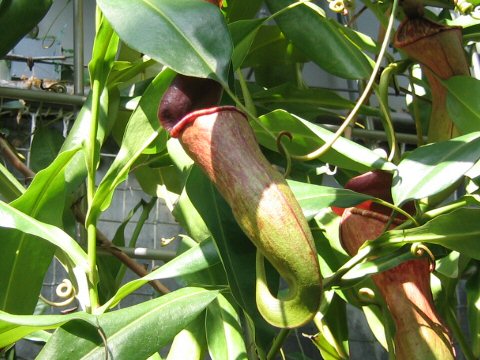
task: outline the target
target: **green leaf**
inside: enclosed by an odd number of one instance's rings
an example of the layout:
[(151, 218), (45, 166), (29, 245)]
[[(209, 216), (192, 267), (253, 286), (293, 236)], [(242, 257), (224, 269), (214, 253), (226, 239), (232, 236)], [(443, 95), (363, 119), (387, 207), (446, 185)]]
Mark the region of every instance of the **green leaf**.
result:
[[(371, 60), (364, 54), (337, 29), (333, 20), (327, 19), (321, 10), (311, 3), (306, 3), (295, 7), (275, 18), (276, 22), (289, 39), (304, 53), (317, 64), (325, 70), (335, 75), (349, 79), (364, 79), (370, 76), (372, 69)], [(289, 5), (293, 4), (294, 0), (266, 0), (266, 3), (272, 13), (279, 11)]]
[(147, 146), (159, 136), (163, 139), (165, 145), (167, 137), (165, 130), (158, 123), (156, 115), (158, 106), (160, 99), (174, 75), (172, 71), (167, 70), (162, 72), (154, 79), (145, 92), (140, 101), (135, 111), (133, 112), (127, 125), (121, 147), (115, 159), (104, 178), (102, 180), (95, 194), (89, 215), (94, 220), (100, 213), (109, 207), (116, 187), (125, 180), (131, 166), (142, 153)]
[[(39, 241), (36, 235), (41, 234), (45, 235), (49, 240), (67, 243), (72, 239), (62, 232), (59, 239), (49, 238), (51, 225), (63, 228), (63, 218), (65, 203), (68, 195), (67, 190), (71, 184), (68, 168), (72, 160), (79, 151), (78, 147), (60, 154), (50, 166), (37, 174), (26, 192), (20, 197), (10, 204), (12, 208), (4, 206), (4, 211), (9, 214), (10, 224), (6, 218), (2, 220), (9, 229), (1, 228), (0, 235), (2, 251), (0, 251), (0, 269), (3, 279), (0, 283), (0, 309), (13, 313), (27, 314), (32, 313), (35, 307), (45, 274), (50, 264), (56, 248), (50, 243)], [(35, 224), (34, 230), (25, 228), (25, 224)], [(40, 232), (31, 235), (21, 231)], [(18, 226), (18, 231), (9, 228)], [(13, 213), (16, 218), (10, 219)], [(50, 224), (45, 227), (41, 223)], [(54, 233), (61, 231), (57, 228)], [(35, 229), (38, 225), (40, 229)]]
[(215, 301), (210, 304), (207, 309), (206, 320), (206, 331), (208, 347), (210, 355), (213, 360), (234, 359), (247, 359), (247, 355), (240, 319), (236, 307), (226, 298), (220, 294)]
[[(131, 47), (182, 74), (199, 77), (208, 77), (218, 80), (224, 84), (228, 84), (228, 71), (232, 50), (232, 46), (223, 15), (217, 7), (204, 1), (189, 0), (99, 0), (98, 4), (122, 40)], [(126, 22), (126, 14), (129, 14)]]
[(417, 148), (405, 157), (398, 166), (398, 170), (393, 179), (392, 196), (395, 204), (400, 205), (409, 200), (425, 198), (432, 195), (437, 194), (455, 184), (475, 163), (480, 157), (480, 132), (476, 132), (459, 137), (450, 140), (427, 145)]
[(45, 126), (39, 126), (35, 130), (31, 146), (30, 167), (35, 173), (45, 168), (50, 165), (57, 155), (65, 139), (64, 138), (60, 131), (59, 131), (54, 128), (48, 128)]
[(96, 316), (83, 312), (78, 312), (70, 314), (60, 315), (14, 315), (1, 311), (0, 312), (0, 348), (12, 344), (28, 335), (40, 330), (44, 330), (55, 329), (72, 320), (82, 320), (96, 327)]
[[(333, 133), (321, 127), (287, 112), (282, 110), (276, 110), (259, 118), (263, 125), (277, 136), (280, 132), (285, 131), (290, 132), (294, 139), (290, 142), (284, 141), (285, 146), (292, 155), (305, 155), (315, 150), (333, 137)], [(387, 161), (374, 152), (364, 147), (344, 138), (339, 138), (320, 160), (341, 167), (361, 172), (365, 172), (373, 168), (392, 171), (397, 168), (394, 164)], [(260, 143), (269, 149), (277, 151), (276, 139), (274, 138), (258, 125), (252, 122), (251, 124)]]
[(8, 169), (4, 167), (4, 165), (0, 163), (0, 193), (4, 198), (8, 202), (15, 200), (25, 192), (25, 189), (22, 185)]
[(314, 336), (310, 337), (315, 346), (317, 346), (324, 360), (337, 360), (348, 359), (348, 327), (346, 309), (346, 303), (336, 294), (333, 291), (325, 294), (324, 301), (321, 309), (322, 317), (317, 318), (316, 325), (321, 324), (320, 332)]
[[(62, 230), (59, 228), (39, 221), (17, 210), (13, 207), (0, 200), (0, 227), (13, 229), (38, 237), (47, 241), (61, 249), (72, 261), (76, 265), (83, 269), (86, 273), (89, 269), (87, 256), (78, 243)], [(32, 241), (36, 241), (33, 239), (26, 239)], [(16, 286), (16, 284), (11, 285)]]
[(210, 291), (200, 288), (190, 287), (181, 289), (158, 298), (127, 308), (104, 314), (98, 317), (98, 326), (106, 338), (106, 344), (103, 343), (98, 333), (90, 327), (86, 328), (83, 323), (72, 321), (56, 331), (37, 357), (40, 360), (44, 359), (53, 360), (97, 359), (105, 357), (105, 345), (108, 349), (109, 358), (116, 359), (145, 359), (157, 352), (161, 347), (165, 345), (198, 316), (218, 295), (218, 291)]
[(228, 25), (229, 30), (232, 37), (233, 45), (234, 47), (232, 57), (233, 70), (240, 68), (249, 51), (256, 36), (261, 26), (265, 21), (265, 17), (260, 19), (256, 19), (242, 20), (232, 23)]
[(1, 7), (0, 12), (0, 58), (2, 58), (26, 35), (35, 27), (47, 13), (52, 4), (53, 0), (39, 0), (32, 3), (30, 0), (16, 0), (14, 1), (3, 1), (0, 3)]
[(348, 261), (350, 257), (346, 253), (341, 244), (339, 232), (341, 218), (337, 215), (329, 208), (325, 208), (314, 217), (314, 220), (311, 224), (311, 230), (314, 237), (315, 243), (319, 257), (319, 261), (321, 273), (325, 278), (332, 275), (344, 264)]
[(205, 316), (201, 314), (184, 329), (177, 334), (174, 339), (171, 346), (166, 360), (197, 360), (204, 359), (207, 349), (205, 334)]
[(454, 122), (457, 128), (464, 134), (476, 131), (480, 131), (480, 104), (472, 94), (480, 93), (480, 80), (466, 76), (454, 76), (447, 80), (444, 80), (443, 83), (447, 90), (447, 97), (446, 101), (448, 114)]
[(249, 19), (254, 17), (258, 12), (262, 5), (263, 0), (228, 0), (228, 6), (226, 12), (227, 17), (230, 23), (231, 22), (244, 19)]
[(365, 201), (373, 199), (371, 196), (354, 192), (350, 190), (310, 184), (289, 180), (288, 183), (300, 205), (306, 218), (310, 220), (321, 211), (329, 207), (334, 206), (342, 208), (346, 208), (357, 205)]
[(105, 85), (110, 71), (114, 65), (114, 61), (118, 50), (119, 40), (118, 35), (114, 33), (112, 26), (108, 22), (105, 18), (102, 18), (100, 25), (96, 33), (92, 52), (92, 56), (88, 65), (90, 76), (90, 80), (92, 84), (96, 81), (100, 83), (102, 89)]
[(350, 269), (342, 278), (338, 286), (341, 287), (349, 287), (358, 282), (371, 275), (385, 271), (395, 267), (406, 261), (417, 258), (409, 251), (399, 250), (395, 252), (393, 251), (384, 256), (380, 256), (359, 264)]
[(248, 54), (245, 58), (242, 67), (262, 67), (277, 66), (284, 67), (287, 65), (295, 66), (296, 63), (303, 63), (308, 61), (304, 54), (299, 51), (296, 47), (292, 46), (292, 44), (288, 39), (287, 40), (277, 25), (265, 25), (258, 28), (253, 42), (250, 47)]
[(476, 259), (480, 259), (480, 242), (478, 241), (480, 234), (480, 228), (478, 221), (480, 214), (480, 209), (470, 208), (462, 208), (447, 214), (438, 216), (425, 224), (419, 227), (403, 230), (392, 230), (382, 235), (370, 244), (375, 246), (379, 246), (387, 244), (397, 246), (407, 243), (425, 242), (440, 245), (452, 250), (467, 254), (471, 257)]
[[(352, 109), (355, 105), (353, 102), (342, 97), (333, 91), (321, 88), (310, 88), (300, 89), (290, 84), (283, 85), (251, 94), (253, 99), (257, 103), (267, 108), (276, 109), (280, 108), (299, 115), (310, 114), (314, 117), (326, 111), (326, 109), (332, 110), (347, 110)], [(367, 106), (360, 107), (360, 113), (366, 115), (379, 116), (378, 110)]]
[(212, 239), (203, 241), (203, 242), (178, 256), (162, 266), (158, 269), (141, 278), (129, 282), (122, 286), (113, 297), (100, 308), (97, 312), (103, 312), (119, 303), (124, 298), (148, 282), (148, 281), (175, 277), (192, 273), (209, 268), (219, 262), (219, 258)]

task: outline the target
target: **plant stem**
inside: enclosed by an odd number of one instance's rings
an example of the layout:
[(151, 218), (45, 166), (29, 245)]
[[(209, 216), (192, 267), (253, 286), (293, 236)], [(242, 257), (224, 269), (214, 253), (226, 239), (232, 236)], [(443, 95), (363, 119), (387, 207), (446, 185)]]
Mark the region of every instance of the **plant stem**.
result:
[(404, 216), (412, 222), (415, 226), (419, 226), (419, 224), (415, 218), (410, 215), (410, 214), (399, 207), (396, 206), (386, 201), (376, 198), (371, 200), (375, 202), (376, 202), (393, 210), (399, 213)]
[(395, 15), (398, 5), (398, 0), (394, 0), (393, 3), (391, 13), (385, 34), (385, 38), (376, 61), (371, 75), (364, 90), (356, 103), (354, 107), (345, 120), (329, 141), (316, 150), (308, 154), (301, 156), (292, 156), (293, 159), (301, 161), (308, 161), (316, 159), (325, 154), (351, 124), (355, 119), (360, 108), (366, 100), (370, 93), (374, 84), (382, 62), (391, 37)]
[(417, 134), (417, 137), (418, 141), (417, 146), (421, 146), (424, 145), (423, 134), (423, 128), (420, 116), (419, 109), (419, 103), (418, 105), (419, 100), (417, 95), (414, 81), (412, 80), (414, 76), (413, 69), (411, 66), (409, 69), (409, 75), (410, 86), (412, 90), (411, 93), (412, 98), (413, 116)]
[[(87, 201), (89, 212), (91, 209), (95, 192), (96, 158), (96, 143), (100, 104), (101, 84), (99, 80), (94, 77), (92, 91), (92, 99), (91, 118), (89, 136), (89, 143), (85, 149), (87, 158), (86, 160), (88, 173), (87, 182)], [(96, 218), (94, 217), (88, 221), (87, 225), (88, 258), (90, 270), (89, 268), (88, 278), (90, 285), (89, 289), (91, 310), (95, 310), (99, 305), (97, 286), (97, 282), (98, 278), (96, 262), (97, 258), (96, 235)]]
[(390, 148), (390, 154), (388, 158), (389, 161), (393, 161), (395, 163), (399, 163), (400, 157), (398, 146), (396, 139), (393, 123), (390, 111), (388, 104), (388, 90), (390, 81), (393, 75), (398, 69), (398, 63), (390, 63), (381, 74), (379, 86), (375, 90), (383, 116), (381, 117), (384, 128), (387, 134), (387, 138)]
[(280, 350), (283, 344), (290, 332), (290, 329), (281, 329), (279, 333), (275, 339), (273, 344), (267, 355), (267, 360), (271, 360), (275, 358), (276, 355)]
[(329, 290), (335, 285), (336, 281), (340, 279), (349, 271), (355, 266), (364, 260), (369, 256), (372, 248), (369, 246), (359, 249), (358, 253), (354, 256), (342, 266), (332, 275), (330, 277), (324, 278), (323, 287), (325, 291)]
[(241, 69), (236, 70), (236, 72), (241, 88), (245, 104), (245, 107), (249, 109), (252, 115), (256, 116), (256, 109), (246, 82), (242, 72)]
[(438, 216), (452, 211), (463, 207), (468, 205), (468, 200), (464, 198), (463, 198), (456, 201), (439, 208), (435, 209), (429, 211), (424, 213), (421, 218), (422, 223), (430, 220)]

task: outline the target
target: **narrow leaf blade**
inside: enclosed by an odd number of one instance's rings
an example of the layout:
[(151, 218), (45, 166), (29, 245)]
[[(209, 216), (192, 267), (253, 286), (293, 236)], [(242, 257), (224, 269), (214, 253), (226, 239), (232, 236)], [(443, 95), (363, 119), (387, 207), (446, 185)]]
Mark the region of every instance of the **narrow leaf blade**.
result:
[(418, 148), (409, 154), (398, 166), (398, 170), (393, 179), (392, 196), (395, 204), (400, 205), (409, 200), (414, 199), (418, 199), (434, 195), (456, 183), (475, 163), (480, 157), (480, 132), (476, 132), (446, 141), (427, 145)]
[(78, 322), (72, 322), (57, 330), (36, 359), (63, 359), (67, 360), (84, 359), (97, 359), (105, 357), (106, 345), (111, 359), (145, 359), (154, 354), (199, 315), (217, 296), (218, 292), (193, 287), (191, 288), (184, 288), (155, 299), (130, 307), (98, 316), (98, 325), (106, 338), (106, 344), (104, 344), (96, 330), (87, 329)]

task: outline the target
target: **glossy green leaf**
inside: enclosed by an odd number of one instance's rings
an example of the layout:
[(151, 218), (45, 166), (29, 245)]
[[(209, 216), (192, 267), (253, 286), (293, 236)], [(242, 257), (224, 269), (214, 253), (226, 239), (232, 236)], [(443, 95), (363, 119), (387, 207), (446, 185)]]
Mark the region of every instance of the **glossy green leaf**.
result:
[(122, 286), (113, 297), (100, 308), (98, 312), (103, 312), (115, 306), (124, 298), (148, 282), (148, 281), (175, 277), (196, 272), (205, 269), (218, 263), (219, 259), (216, 249), (212, 240), (205, 240), (197, 246), (181, 254), (158, 269), (141, 278), (129, 282)]
[(250, 49), (259, 29), (266, 19), (262, 18), (263, 19), (256, 19), (242, 20), (229, 24), (228, 27), (232, 38), (234, 49), (233, 48), (232, 60), (233, 70), (240, 68)]
[(277, 66), (285, 68), (286, 65), (294, 65), (297, 63), (303, 63), (308, 61), (308, 58), (295, 47), (292, 44), (281, 31), (279, 27), (275, 25), (265, 25), (258, 28), (253, 42), (250, 47), (248, 54), (245, 58), (242, 67), (262, 67)]
[(472, 94), (476, 94), (480, 92), (480, 80), (466, 76), (456, 76), (444, 81), (447, 91), (447, 100), (446, 98), (447, 110), (449, 115), (461, 133), (465, 134), (476, 131), (480, 131), (480, 104)]
[(316, 215), (311, 223), (311, 229), (315, 242), (319, 259), (319, 264), (322, 275), (325, 279), (335, 273), (342, 265), (348, 261), (350, 257), (346, 253), (341, 244), (339, 232), (341, 218), (337, 215), (329, 208), (325, 208)]
[(44, 330), (55, 329), (72, 320), (82, 320), (96, 327), (96, 316), (83, 312), (78, 312), (70, 314), (60, 315), (14, 315), (1, 311), (0, 312), (0, 348), (13, 343), (39, 330)]
[(98, 326), (106, 338), (106, 345), (102, 340), (97, 331), (77, 321), (72, 321), (57, 330), (38, 356), (39, 360), (45, 359), (52, 360), (99, 359), (105, 357), (106, 346), (111, 359), (145, 359), (157, 352), (161, 347), (165, 345), (200, 314), (217, 296), (218, 292), (193, 287), (181, 289), (158, 298), (130, 307), (98, 316)]
[[(0, 227), (4, 228), (15, 229), (24, 233), (38, 237), (47, 241), (61, 249), (72, 261), (76, 265), (83, 269), (84, 271), (88, 271), (88, 260), (86, 254), (77, 242), (62, 230), (59, 228), (39, 221), (17, 210), (13, 207), (0, 200)], [(35, 239), (26, 239), (26, 241), (35, 241)], [(11, 286), (16, 286), (16, 284), (11, 283)]]
[(244, 19), (249, 19), (255, 17), (261, 7), (263, 0), (228, 0), (228, 6), (226, 10), (226, 15), (230, 23), (231, 22)]
[[(183, 191), (179, 198), (172, 214), (182, 227), (190, 235), (191, 239), (183, 237), (181, 243), (177, 251), (181, 253), (194, 246), (194, 244), (207, 241), (212, 242), (212, 236), (201, 216), (193, 205), (185, 191)], [(181, 281), (188, 285), (201, 284), (208, 284), (211, 286), (227, 286), (227, 281), (225, 271), (221, 261), (216, 264), (211, 266), (207, 269), (190, 274), (182, 274)]]
[[(322, 11), (315, 4), (306, 3), (306, 4), (294, 7), (285, 13), (278, 16), (275, 19), (279, 26), (289, 39), (303, 52), (317, 64), (325, 70), (335, 75), (349, 79), (364, 79), (368, 77), (372, 70), (371, 61), (351, 42), (339, 31), (335, 25), (333, 20), (326, 18)], [(266, 3), (272, 13), (276, 12), (295, 2), (292, 0), (266, 0)]]
[(378, 54), (380, 47), (371, 37), (366, 34), (359, 31), (354, 30), (350, 27), (342, 25), (340, 22), (335, 22), (333, 23), (342, 34), (352, 42), (359, 48), (364, 51), (369, 52), (373, 54)]
[(24, 187), (6, 167), (2, 164), (0, 164), (0, 195), (8, 202), (12, 201), (22, 195), (25, 191)]
[(1, 3), (0, 16), (0, 58), (3, 58), (23, 37), (29, 33), (46, 14), (50, 8), (54, 0), (39, 0), (32, 3), (30, 0), (16, 0), (14, 1), (4, 1)]
[(411, 199), (421, 199), (432, 195), (437, 194), (455, 184), (475, 163), (480, 157), (480, 132), (476, 132), (452, 139), (447, 141), (426, 145), (416, 149), (410, 153), (402, 160), (398, 166), (398, 170), (393, 179), (392, 196), (395, 204), (400, 205)]
[[(287, 131), (291, 133), (293, 137), (292, 142), (284, 141), (286, 148), (290, 151), (292, 155), (305, 155), (315, 150), (322, 145), (332, 137), (333, 133), (321, 127), (287, 112), (282, 110), (276, 110), (259, 118), (263, 125), (272, 132), (276, 136), (283, 131)], [(387, 161), (374, 152), (364, 147), (344, 138), (339, 138), (327, 152), (319, 159), (333, 165), (361, 172), (365, 172), (373, 168), (391, 171), (395, 169), (395, 165)], [(258, 125), (252, 122), (251, 124), (260, 143), (269, 149), (277, 151), (276, 139), (269, 135)]]
[(365, 201), (373, 199), (371, 196), (354, 192), (350, 190), (310, 184), (289, 180), (288, 183), (301, 207), (306, 218), (310, 220), (317, 214), (326, 208), (333, 206), (342, 208), (346, 208), (357, 205)]
[(208, 347), (210, 355), (213, 360), (234, 359), (240, 360), (247, 359), (247, 355), (240, 319), (235, 305), (230, 302), (227, 298), (220, 294), (215, 301), (208, 306), (206, 316), (206, 332)]
[(316, 326), (320, 325), (318, 333), (310, 337), (313, 343), (319, 350), (324, 360), (337, 360), (348, 359), (348, 327), (346, 309), (346, 303), (337, 295), (332, 291), (326, 293), (323, 302), (321, 309), (322, 317), (318, 316), (316, 320)]
[(64, 138), (61, 132), (54, 128), (48, 128), (45, 126), (40, 126), (36, 128), (31, 145), (30, 167), (35, 173), (47, 167), (56, 157), (65, 139)]
[(480, 242), (478, 241), (480, 234), (480, 228), (478, 220), (480, 215), (480, 209), (474, 208), (462, 208), (447, 214), (438, 216), (421, 226), (415, 228), (403, 230), (392, 230), (377, 238), (373, 244), (380, 246), (386, 244), (397, 246), (407, 243), (425, 242), (440, 245), (452, 250), (467, 254), (471, 257), (476, 259), (480, 259)]
[(99, 186), (95, 194), (89, 215), (93, 219), (109, 207), (113, 196), (114, 190), (119, 184), (125, 180), (131, 166), (142, 153), (147, 146), (159, 136), (163, 138), (165, 144), (167, 136), (165, 132), (158, 123), (156, 113), (161, 96), (168, 86), (174, 75), (172, 71), (167, 70), (162, 72), (154, 79), (145, 92), (136, 109), (132, 114), (128, 123), (124, 136), (121, 147), (114, 161)]
[(476, 358), (480, 358), (480, 289), (478, 285), (480, 282), (480, 272), (477, 267), (477, 271), (468, 279), (466, 284), (467, 298), (467, 312), (470, 330), (472, 345), (472, 352)]
[(118, 50), (119, 40), (118, 35), (114, 32), (112, 27), (106, 18), (102, 18), (98, 29), (95, 36), (92, 53), (92, 56), (89, 62), (88, 67), (90, 74), (90, 80), (92, 84), (99, 81), (101, 90), (104, 87), (110, 71), (114, 65), (114, 61)]
[(205, 355), (207, 352), (207, 345), (205, 335), (205, 316), (201, 314), (184, 329), (177, 334), (174, 339), (171, 346), (166, 360), (176, 360), (180, 359), (185, 360), (199, 360), (204, 359)]
[(401, 251), (393, 252), (393, 251), (386, 255), (374, 258), (369, 261), (361, 263), (355, 266), (343, 276), (338, 285), (340, 287), (348, 287), (352, 285), (356, 282), (358, 282), (371, 275), (388, 270), (406, 261), (417, 258), (409, 252)]
[[(131, 47), (182, 74), (199, 77), (210, 77), (227, 84), (228, 69), (232, 50), (231, 42), (223, 15), (218, 8), (204, 1), (189, 0), (99, 0), (98, 4), (122, 40)], [(129, 14), (127, 22), (125, 14)]]
[[(0, 284), (0, 309), (11, 313), (30, 314), (34, 310), (43, 281), (44, 276), (49, 266), (55, 251), (55, 246), (51, 243), (39, 240), (35, 235), (44, 234), (48, 240), (52, 233), (48, 233), (52, 225), (63, 227), (63, 214), (67, 193), (65, 188), (69, 189), (70, 183), (68, 168), (72, 160), (79, 151), (78, 147), (60, 154), (50, 166), (36, 175), (26, 192), (20, 197), (10, 204), (13, 209), (3, 210), (16, 214), (20, 213), (16, 219), (10, 219), (10, 224), (5, 217), (5, 226), (11, 227), (19, 226), (18, 230), (4, 228), (0, 228), (0, 235), (2, 251), (0, 251), (0, 271), (3, 275)], [(37, 224), (38, 221), (49, 224), (46, 228), (40, 224), (39, 234), (31, 234), (20, 231), (37, 232), (37, 230), (24, 228), (26, 223)], [(62, 232), (59, 238), (49, 240), (61, 242), (63, 237), (67, 235)], [(66, 242), (72, 241), (69, 236)], [(15, 225), (14, 221), (21, 221)], [(62, 230), (56, 229), (54, 233)]]

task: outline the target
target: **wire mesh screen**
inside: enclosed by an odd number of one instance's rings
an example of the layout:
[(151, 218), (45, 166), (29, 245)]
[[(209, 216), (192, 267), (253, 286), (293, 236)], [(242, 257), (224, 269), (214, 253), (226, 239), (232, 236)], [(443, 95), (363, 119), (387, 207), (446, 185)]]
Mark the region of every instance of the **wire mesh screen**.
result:
[[(161, 265), (175, 254), (178, 236), (182, 232), (163, 199), (150, 197), (144, 192), (134, 176), (130, 176), (115, 190), (111, 206), (102, 215), (98, 223), (98, 229), (102, 236), (103, 241), (112, 242), (116, 236), (123, 241), (122, 250), (133, 258), (146, 273)], [(6, 156), (2, 156), (3, 165), (12, 172), (21, 183), (27, 186), (31, 179), (25, 171), (33, 167), (35, 171), (40, 170), (37, 157), (37, 165), (33, 165), (32, 157), (39, 156), (33, 153), (32, 148), (36, 146), (35, 136), (42, 131), (47, 131), (62, 137), (66, 135), (73, 122), (75, 113), (72, 109), (54, 108), (27, 104), (13, 100), (4, 100), (2, 104), (16, 102), (17, 108), (8, 110), (4, 109), (0, 124), (4, 145), (10, 145), (12, 151), (16, 151), (20, 161), (25, 161), (26, 167), (20, 169), (12, 164)], [(45, 277), (36, 312), (45, 314), (62, 313), (75, 310), (77, 302), (65, 300), (69, 295), (68, 275), (63, 267), (57, 260), (53, 260)], [(119, 308), (131, 306), (151, 299), (160, 293), (148, 283), (118, 304)], [(31, 341), (22, 341), (16, 346), (18, 359), (33, 359), (42, 346)], [(115, 158), (115, 152), (102, 152), (97, 179), (97, 185)], [(140, 276), (127, 267), (121, 281), (122, 284)], [(108, 259), (119, 261), (99, 245), (99, 262)], [(76, 235), (81, 245), (86, 247), (82, 225), (76, 224)], [(167, 280), (161, 284), (160, 290), (173, 289), (177, 287), (174, 280)], [(52, 139), (52, 144), (42, 143), (44, 147), (55, 146)], [(115, 146), (107, 143), (107, 147), (115, 151)], [(42, 140), (51, 139), (44, 136)], [(52, 155), (57, 152), (52, 150)]]

